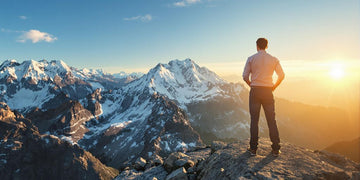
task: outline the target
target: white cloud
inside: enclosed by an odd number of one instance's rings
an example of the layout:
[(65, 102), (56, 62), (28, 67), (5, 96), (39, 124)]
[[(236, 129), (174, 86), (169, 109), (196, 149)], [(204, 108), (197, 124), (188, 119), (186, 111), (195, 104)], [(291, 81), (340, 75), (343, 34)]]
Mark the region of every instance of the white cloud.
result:
[(190, 5), (201, 2), (201, 0), (180, 0), (182, 1), (178, 1), (172, 4), (175, 5), (173, 6), (180, 7), (189, 6)]
[(22, 42), (23, 43), (27, 41), (28, 40), (32, 41), (32, 43), (35, 43), (43, 41), (48, 42), (52, 42), (58, 39), (54, 36), (50, 34), (45, 32), (41, 32), (38, 30), (30, 30), (28, 31), (21, 32), (24, 33), (19, 37), (18, 42)]
[(148, 22), (152, 20), (152, 15), (148, 14), (147, 14), (143, 16), (138, 15), (140, 16), (128, 17), (130, 18), (124, 18), (125, 21), (137, 21)]
[(23, 16), (19, 16), (20, 19), (25, 20), (27, 19), (27, 17), (22, 15)]

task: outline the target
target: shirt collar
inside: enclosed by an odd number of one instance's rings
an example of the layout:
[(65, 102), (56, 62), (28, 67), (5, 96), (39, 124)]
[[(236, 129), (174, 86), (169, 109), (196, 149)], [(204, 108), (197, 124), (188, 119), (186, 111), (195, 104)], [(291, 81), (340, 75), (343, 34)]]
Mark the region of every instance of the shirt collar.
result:
[(266, 53), (266, 51), (264, 50), (260, 50), (257, 52), (262, 53)]

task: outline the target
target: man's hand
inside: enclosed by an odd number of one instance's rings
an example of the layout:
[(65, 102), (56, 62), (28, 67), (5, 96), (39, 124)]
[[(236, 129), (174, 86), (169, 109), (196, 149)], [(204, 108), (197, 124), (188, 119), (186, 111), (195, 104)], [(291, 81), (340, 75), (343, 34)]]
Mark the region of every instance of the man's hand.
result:
[(273, 91), (278, 87), (273, 86), (272, 88), (272, 92)]
[(272, 88), (272, 91), (274, 91), (280, 84), (283, 80), (284, 78), (284, 76), (280, 77), (278, 77), (277, 81)]
[(250, 85), (251, 83), (249, 79), (244, 79), (244, 80), (247, 84), (250, 88), (251, 86)]

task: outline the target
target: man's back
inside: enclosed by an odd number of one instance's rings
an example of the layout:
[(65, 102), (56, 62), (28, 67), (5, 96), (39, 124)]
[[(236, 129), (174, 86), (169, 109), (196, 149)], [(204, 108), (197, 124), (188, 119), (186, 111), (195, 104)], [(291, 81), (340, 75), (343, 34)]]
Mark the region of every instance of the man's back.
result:
[(249, 77), (249, 76), (251, 72), (251, 86), (258, 86), (273, 87), (273, 82), (272, 78), (274, 71), (275, 71), (280, 78), (283, 78), (284, 74), (284, 73), (281, 67), (278, 59), (274, 57), (269, 54), (264, 50), (259, 50), (258, 53), (254, 54), (255, 55), (249, 57), (246, 63), (243, 75), (245, 77)]
[[(265, 115), (269, 129), (269, 135), (272, 142), (272, 152), (271, 152), (274, 156), (278, 156), (280, 153), (280, 139), (278, 130), (275, 118), (275, 112), (274, 99), (272, 91), (274, 91), (284, 78), (284, 73), (282, 69), (278, 59), (272, 56), (265, 51), (268, 43), (267, 39), (263, 38), (260, 38), (256, 41), (258, 53), (248, 58), (244, 69), (243, 76), (244, 81), (250, 86), (249, 101), (249, 110), (251, 119), (250, 128), (250, 144), (249, 151), (251, 155), (256, 155), (257, 148), (258, 144), (258, 132), (259, 128), (258, 125), (261, 106), (264, 108)], [(272, 77), (274, 70), (277, 74), (278, 78), (275, 84), (273, 84)], [(251, 81), (248, 79), (251, 73)]]

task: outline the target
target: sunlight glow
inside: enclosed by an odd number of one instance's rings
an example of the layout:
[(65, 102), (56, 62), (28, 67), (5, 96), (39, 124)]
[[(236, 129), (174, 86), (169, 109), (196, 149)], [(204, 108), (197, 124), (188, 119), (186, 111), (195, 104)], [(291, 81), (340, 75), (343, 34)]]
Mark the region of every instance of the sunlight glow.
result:
[(345, 74), (343, 65), (339, 63), (334, 63), (331, 68), (329, 73), (332, 78), (336, 80), (339, 80), (343, 78)]

